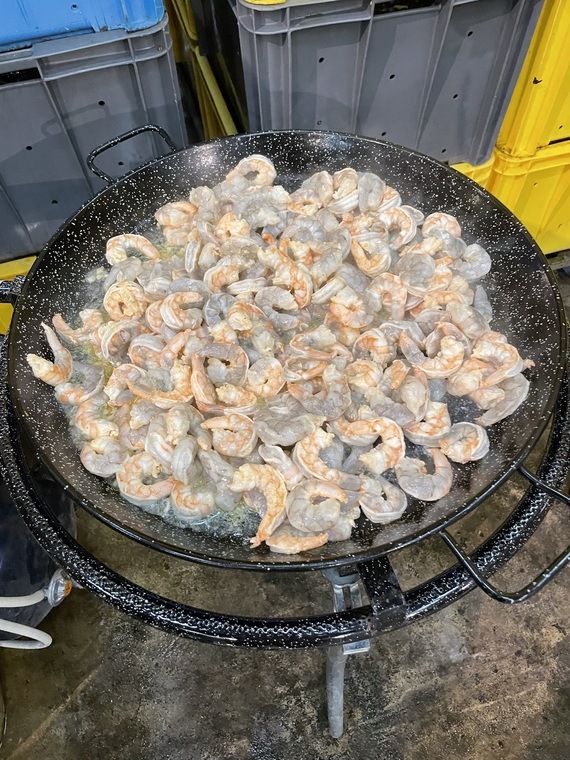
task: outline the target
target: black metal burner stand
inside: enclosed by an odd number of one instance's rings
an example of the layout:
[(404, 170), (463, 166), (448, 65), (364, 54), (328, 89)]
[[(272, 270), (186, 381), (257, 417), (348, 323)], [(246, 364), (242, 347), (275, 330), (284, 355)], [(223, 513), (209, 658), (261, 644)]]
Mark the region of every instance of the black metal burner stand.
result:
[[(522, 602), (547, 584), (569, 561), (570, 549), (563, 553), (529, 584), (514, 594), (499, 590), (486, 579), (509, 561), (534, 532), (556, 499), (570, 506), (570, 497), (558, 490), (567, 474), (570, 460), (570, 389), (567, 371), (557, 402), (547, 451), (537, 474), (532, 474), (522, 465), (512, 469), (529, 480), (530, 488), (499, 529), (469, 557), (445, 528), (439, 534), (460, 561), (445, 572), (416, 587), (404, 592), (400, 587), (387, 555), (349, 567), (323, 571), (333, 586), (335, 613), (303, 618), (268, 619), (231, 616), (191, 607), (157, 595), (123, 578), (86, 551), (62, 526), (29, 471), (23, 453), (17, 425), (7, 386), (7, 364), (4, 350), (0, 350), (0, 472), (23, 519), (34, 536), (56, 563), (68, 572), (75, 582), (125, 612), (164, 631), (214, 644), (264, 648), (291, 648), (328, 647), (327, 684), (330, 729), (334, 738), (342, 735), (344, 667), (348, 654), (369, 650), (369, 639), (377, 634), (395, 629), (419, 620), (459, 599), (477, 585), (493, 598), (504, 603)], [(362, 604), (360, 580), (368, 596), (369, 604)]]

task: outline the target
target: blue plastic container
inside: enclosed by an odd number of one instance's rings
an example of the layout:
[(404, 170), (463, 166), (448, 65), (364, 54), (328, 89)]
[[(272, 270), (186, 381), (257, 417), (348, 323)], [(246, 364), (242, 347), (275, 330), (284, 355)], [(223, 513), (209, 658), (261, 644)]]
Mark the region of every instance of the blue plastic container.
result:
[(164, 17), (164, 3), (160, 0), (2, 0), (2, 18), (0, 22), (0, 50), (3, 51), (25, 47), (37, 40), (118, 29), (133, 31), (145, 29), (159, 22)]

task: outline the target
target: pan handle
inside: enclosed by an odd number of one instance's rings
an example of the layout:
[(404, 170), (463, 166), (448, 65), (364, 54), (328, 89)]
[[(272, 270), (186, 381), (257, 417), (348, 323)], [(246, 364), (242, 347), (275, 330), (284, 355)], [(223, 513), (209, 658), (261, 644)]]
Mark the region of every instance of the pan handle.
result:
[(109, 185), (114, 183), (118, 180), (112, 177), (95, 165), (94, 160), (101, 154), (107, 150), (140, 134), (147, 132), (155, 132), (160, 135), (167, 144), (172, 153), (179, 151), (180, 149), (165, 130), (160, 126), (152, 124), (148, 124), (134, 129), (115, 137), (92, 150), (87, 157), (86, 162), (89, 169), (97, 176), (103, 180)]
[(0, 303), (11, 304), (13, 307), (21, 293), (21, 288), (25, 279), (25, 275), (18, 275), (12, 280), (0, 280)]
[[(493, 599), (502, 603), (511, 604), (524, 602), (541, 589), (570, 562), (570, 546), (564, 551), (544, 570), (523, 588), (515, 592), (506, 592), (499, 589), (487, 580), (468, 555), (463, 550), (446, 529), (439, 532), (442, 538), (453, 553), (460, 561), (471, 577), (482, 590)], [(570, 496), (550, 486), (521, 465), (518, 470), (534, 487), (570, 507)]]

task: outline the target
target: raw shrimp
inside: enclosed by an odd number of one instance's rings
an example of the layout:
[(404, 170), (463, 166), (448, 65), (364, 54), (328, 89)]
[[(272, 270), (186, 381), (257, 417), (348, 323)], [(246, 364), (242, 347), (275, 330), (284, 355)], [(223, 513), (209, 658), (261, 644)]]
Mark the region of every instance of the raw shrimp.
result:
[(202, 313), (200, 309), (192, 308), (192, 305), (203, 301), (202, 297), (199, 293), (192, 291), (186, 292), (178, 292), (170, 294), (161, 302), (160, 309), (160, 314), (164, 323), (174, 330), (194, 329), (200, 325), (202, 321)]
[(351, 392), (345, 375), (337, 370), (334, 365), (330, 365), (323, 371), (323, 378), (326, 391), (324, 397), (314, 396), (301, 385), (289, 383), (287, 387), (290, 394), (301, 403), (307, 412), (323, 417), (329, 420), (339, 418), (351, 404)]
[(369, 172), (365, 172), (359, 175), (358, 182), (358, 207), (363, 214), (375, 210), (379, 207), (386, 189), (386, 183), (379, 177), (375, 174)]
[(100, 477), (107, 478), (112, 477), (116, 472), (128, 453), (127, 450), (117, 439), (105, 436), (93, 438), (90, 442), (83, 445), (80, 455), (80, 459), (84, 467), (91, 473)]
[(239, 494), (231, 490), (229, 486), (237, 469), (212, 449), (208, 451), (199, 450), (197, 454), (199, 460), (203, 468), (205, 476), (214, 488), (214, 495), (216, 506), (226, 512), (232, 512), (240, 500)]
[(504, 393), (504, 398), (478, 418), (474, 422), (484, 426), (492, 425), (510, 415), (524, 402), (528, 394), (530, 385), (528, 380), (522, 374), (518, 374), (499, 383), (499, 387)]
[(453, 262), (453, 269), (463, 275), (467, 280), (472, 281), (480, 279), (490, 271), (492, 263), (491, 258), (485, 249), (484, 250), (478, 243), (467, 246), (461, 257), (457, 259)]
[(390, 240), (390, 246), (396, 250), (400, 249), (415, 237), (417, 229), (417, 224), (415, 219), (411, 213), (402, 206), (395, 206), (387, 210), (380, 212), (378, 216), (380, 220), (391, 233), (397, 232)]
[(148, 304), (147, 298), (142, 287), (136, 283), (126, 280), (124, 280), (111, 286), (107, 291), (103, 300), (103, 305), (109, 316), (112, 320), (119, 321), (126, 319), (138, 319), (143, 316)]
[(414, 367), (412, 371), (407, 373), (404, 379), (397, 389), (397, 395), (417, 419), (422, 419), (426, 413), (430, 398), (430, 385), (426, 375), (420, 368)]
[(293, 461), (310, 477), (331, 482), (342, 488), (349, 490), (355, 490), (359, 487), (360, 479), (354, 475), (342, 472), (336, 469), (328, 467), (319, 456), (320, 452), (331, 444), (334, 438), (334, 434), (325, 432), (322, 428), (316, 428), (313, 432), (298, 442), (293, 451)]
[(273, 285), (283, 285), (290, 289), (299, 309), (304, 308), (311, 300), (313, 292), (313, 283), (310, 272), (304, 265), (296, 263), (285, 257), (275, 270), (275, 274), (273, 280)]
[(250, 418), (242, 414), (235, 413), (216, 417), (203, 421), (202, 427), (212, 432), (213, 447), (219, 454), (230, 457), (237, 457), (244, 458), (250, 456), (255, 448), (257, 441), (257, 436), (254, 423)]
[(274, 468), (269, 465), (244, 464), (237, 469), (229, 486), (231, 490), (238, 492), (250, 491), (256, 488), (263, 496), (267, 505), (255, 536), (250, 541), (252, 548), (258, 546), (269, 537), (285, 518), (287, 491), (284, 479)]
[(443, 212), (435, 212), (426, 217), (422, 226), (422, 234), (425, 236), (429, 235), (435, 230), (444, 230), (454, 237), (459, 238), (461, 237), (461, 228), (455, 217)]
[(215, 495), (211, 488), (204, 484), (193, 483), (191, 484), (185, 484), (181, 482), (176, 482), (170, 494), (170, 503), (174, 516), (185, 523), (192, 524), (200, 521), (204, 519), (214, 511), (215, 507)]
[(131, 340), (142, 333), (145, 329), (139, 320), (135, 319), (125, 319), (119, 322), (111, 321), (98, 327), (98, 333), (100, 341), (100, 356), (105, 360), (116, 366), (118, 366), (127, 360), (127, 350)]
[(311, 478), (296, 486), (287, 496), (286, 507), (287, 517), (291, 525), (300, 530), (310, 532), (319, 532), (331, 529), (337, 522), (340, 516), (341, 504), (347, 502), (347, 497), (344, 491), (334, 484)]
[(383, 368), (389, 364), (395, 356), (395, 351), (392, 344), (381, 329), (375, 328), (362, 333), (354, 343), (354, 356), (357, 358), (369, 358)]
[(48, 360), (35, 354), (30, 353), (26, 355), (26, 359), (35, 377), (52, 386), (56, 386), (62, 383), (66, 383), (71, 377), (73, 369), (73, 362), (71, 354), (61, 343), (57, 337), (56, 333), (46, 324), (41, 322), (49, 345), (54, 355), (54, 363)]
[(174, 451), (174, 446), (167, 442), (166, 415), (162, 413), (154, 416), (149, 425), (145, 443), (145, 451), (156, 459), (160, 465), (164, 473), (172, 474), (172, 459)]
[(465, 422), (452, 424), (450, 431), (439, 440), (438, 444), (445, 455), (454, 462), (464, 463), (481, 459), (488, 453), (490, 446), (488, 436), (484, 428), (476, 424)]
[(387, 470), (395, 466), (405, 456), (405, 443), (403, 433), (401, 427), (391, 419), (385, 418), (378, 418), (374, 421), (373, 432), (378, 434), (382, 439), (381, 443), (376, 445), (371, 451), (360, 455), (359, 460), (372, 472), (376, 475), (382, 474)]
[(265, 444), (286, 447), (292, 446), (310, 434), (322, 421), (322, 417), (318, 417), (308, 414), (285, 416), (281, 419), (275, 415), (270, 415), (268, 419), (256, 419), (255, 423), (258, 436)]
[(112, 411), (106, 407), (106, 399), (103, 394), (99, 394), (80, 404), (77, 408), (73, 421), (75, 425), (84, 436), (90, 439), (102, 437), (107, 437), (118, 438), (118, 426), (112, 419)]
[(133, 364), (144, 369), (159, 368), (163, 363), (163, 353), (165, 349), (165, 343), (161, 336), (153, 334), (142, 334), (133, 338), (130, 342), (127, 351), (127, 355)]
[(378, 309), (382, 307), (389, 310), (391, 319), (396, 320), (403, 320), (405, 316), (405, 311), (408, 294), (406, 287), (398, 275), (386, 272), (377, 276), (368, 287), (366, 292), (377, 298), (378, 302)]
[(264, 156), (260, 155), (252, 155), (241, 160), (234, 169), (227, 174), (225, 181), (230, 182), (237, 177), (246, 179), (249, 184), (256, 186), (268, 186), (272, 184), (276, 176), (275, 168), (272, 162)]
[(180, 361), (176, 361), (168, 373), (171, 387), (167, 390), (161, 390), (152, 383), (151, 372), (142, 371), (134, 380), (127, 376), (127, 385), (130, 391), (136, 396), (144, 399), (154, 404), (161, 409), (168, 409), (177, 404), (190, 402), (194, 396), (191, 381), (192, 373), (189, 366)]
[[(382, 417), (369, 417), (371, 418), (357, 420), (350, 422), (342, 418), (332, 422), (329, 427), (341, 441), (351, 446), (364, 446), (373, 445), (380, 436), (391, 440), (398, 426), (389, 419)], [(399, 431), (395, 434), (399, 437)], [(401, 441), (403, 445), (403, 437)]]
[(383, 372), (382, 365), (374, 361), (358, 360), (351, 363), (347, 368), (345, 374), (350, 388), (354, 391), (364, 392), (370, 389), (378, 386), (382, 378)]
[(197, 206), (187, 201), (177, 201), (165, 204), (155, 212), (155, 218), (158, 225), (163, 227), (178, 228), (190, 223), (198, 210)]
[(329, 539), (327, 533), (311, 534), (297, 530), (290, 525), (286, 523), (276, 529), (271, 536), (266, 539), (265, 543), (273, 552), (284, 554), (295, 554), (317, 548), (325, 544)]
[(210, 361), (218, 362), (217, 378), (214, 380), (210, 375), (212, 382), (221, 384), (228, 383), (235, 385), (241, 386), (244, 382), (248, 373), (249, 364), (249, 360), (245, 351), (238, 345), (222, 343), (215, 343), (206, 346), (196, 352), (199, 356), (203, 356)]
[(264, 287), (257, 292), (255, 298), (255, 303), (263, 312), (277, 330), (284, 331), (295, 329), (299, 324), (299, 318), (291, 314), (283, 314), (275, 309), (281, 309), (285, 311), (297, 311), (298, 307), (295, 299), (289, 291), (276, 286)]
[(371, 277), (387, 271), (390, 267), (392, 262), (390, 246), (385, 241), (378, 237), (374, 237), (369, 239), (353, 239), (350, 249), (353, 257), (361, 271)]
[(416, 344), (406, 333), (402, 333), (399, 340), (400, 346), (405, 357), (413, 366), (417, 366), (430, 378), (447, 378), (461, 367), (465, 352), (465, 348), (462, 342), (451, 336), (446, 336), (442, 338), (439, 351), (434, 358), (426, 358)]
[(340, 323), (349, 327), (361, 329), (372, 323), (373, 315), (368, 313), (366, 302), (350, 286), (344, 286), (339, 292), (330, 299), (330, 312)]
[(128, 388), (127, 379), (133, 380), (141, 376), (142, 372), (141, 368), (132, 364), (122, 364), (114, 369), (109, 378), (103, 390), (108, 398), (108, 403), (114, 406), (121, 406), (122, 404), (133, 400), (134, 395)]
[(248, 368), (245, 382), (246, 388), (257, 396), (263, 398), (271, 398), (279, 393), (285, 382), (283, 375), (283, 367), (277, 358), (260, 358)]
[(453, 322), (464, 334), (468, 339), (475, 340), (488, 331), (488, 321), (475, 308), (462, 303), (449, 303), (446, 308), (446, 312), (450, 315)]
[(169, 496), (175, 483), (174, 478), (158, 479), (162, 469), (160, 465), (152, 456), (145, 452), (141, 452), (130, 457), (121, 464), (116, 473), (117, 483), (122, 496), (128, 501), (138, 506), (149, 506)]
[(86, 309), (79, 312), (79, 316), (82, 324), (79, 328), (73, 329), (65, 322), (61, 314), (55, 314), (52, 319), (52, 323), (59, 336), (70, 344), (75, 345), (80, 345), (92, 342), (92, 335), (103, 322), (104, 318), (100, 311), (96, 309)]
[(248, 390), (229, 384), (225, 384), (216, 389), (216, 396), (223, 406), (224, 411), (231, 412), (235, 412), (245, 414), (251, 414), (255, 409), (257, 405), (257, 398), (255, 394)]
[(160, 254), (154, 245), (143, 236), (131, 234), (125, 234), (110, 238), (107, 242), (106, 247), (106, 258), (109, 264), (114, 265), (128, 258), (129, 251), (133, 251), (143, 256), (148, 259), (160, 259)]
[(58, 384), (55, 388), (55, 393), (56, 397), (60, 403), (68, 405), (79, 405), (97, 394), (102, 390), (104, 383), (104, 374), (100, 367), (78, 362), (74, 362), (73, 373), (74, 382), (62, 383)]
[(331, 200), (327, 205), (328, 210), (338, 215), (346, 214), (351, 211), (357, 206), (359, 201), (358, 194), (358, 176), (355, 170), (351, 168), (346, 168), (334, 173), (333, 178), (333, 184), (334, 192)]
[(525, 368), (535, 364), (531, 361), (523, 361), (515, 347), (507, 342), (504, 335), (494, 332), (486, 332), (474, 343), (473, 356), (491, 365), (494, 370), (483, 379), (483, 387), (488, 387), (496, 385), (505, 379), (517, 375)]
[(415, 444), (425, 446), (438, 446), (442, 437), (448, 434), (451, 429), (451, 422), (447, 405), (446, 403), (430, 401), (422, 421), (405, 427), (404, 435)]
[(304, 475), (300, 468), (293, 462), (280, 446), (261, 444), (258, 449), (259, 454), (265, 463), (270, 465), (276, 469), (282, 476), (289, 491), (304, 479)]
[(444, 497), (451, 489), (453, 474), (449, 461), (440, 449), (427, 449), (427, 455), (433, 460), (434, 468), (434, 474), (429, 474), (423, 460), (405, 457), (397, 464), (395, 469), (398, 482), (403, 491), (415, 498), (425, 501), (436, 501)]
[(170, 460), (170, 466), (172, 471), (172, 475), (176, 480), (188, 485), (199, 478), (203, 471), (202, 466), (197, 458), (197, 454), (199, 449), (196, 439), (190, 436), (186, 436), (175, 447)]
[(407, 498), (402, 489), (391, 483), (380, 475), (376, 475), (374, 479), (363, 475), (362, 484), (359, 490), (359, 502), (361, 509), (371, 522), (384, 525), (394, 521), (402, 516), (407, 507)]

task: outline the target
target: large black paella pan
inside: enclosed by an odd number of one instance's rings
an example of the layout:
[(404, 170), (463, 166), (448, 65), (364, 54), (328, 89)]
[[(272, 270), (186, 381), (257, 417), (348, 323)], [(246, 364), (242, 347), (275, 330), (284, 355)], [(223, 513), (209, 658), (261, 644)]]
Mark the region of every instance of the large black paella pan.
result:
[[(555, 403), (564, 368), (566, 345), (565, 323), (560, 298), (550, 271), (532, 238), (508, 210), (468, 178), (434, 160), (404, 148), (379, 141), (340, 134), (292, 131), (229, 137), (193, 147), (162, 158), (111, 185), (80, 210), (46, 246), (26, 280), (11, 324), (8, 355), (10, 392), (23, 434), (31, 441), (51, 475), (68, 490), (76, 502), (113, 527), (156, 548), (201, 562), (247, 568), (299, 569), (353, 562), (398, 548), (440, 528), (479, 503), (506, 477), (528, 452), (544, 428)], [(270, 156), (277, 170), (276, 182), (291, 190), (314, 172), (324, 169), (333, 172), (347, 166), (377, 173), (398, 190), (406, 202), (428, 214), (442, 209), (457, 217), (469, 242), (479, 242), (492, 256), (492, 269), (484, 282), (494, 307), (494, 329), (504, 332), (523, 355), (536, 363), (528, 374), (532, 386), (528, 398), (513, 415), (490, 428), (491, 452), (482, 461), (455, 468), (453, 488), (447, 496), (435, 503), (412, 502), (402, 519), (387, 526), (374, 526), (364, 519), (348, 541), (329, 544), (293, 558), (271, 553), (264, 547), (253, 550), (244, 542), (202, 534), (174, 526), (126, 502), (103, 481), (87, 472), (82, 466), (65, 417), (50, 387), (34, 379), (24, 357), (29, 352), (47, 355), (41, 321), (49, 321), (56, 311), (73, 318), (86, 301), (85, 273), (104, 262), (105, 243), (110, 236), (143, 229), (159, 206), (185, 197), (196, 185), (215, 185), (241, 159), (253, 153)]]

